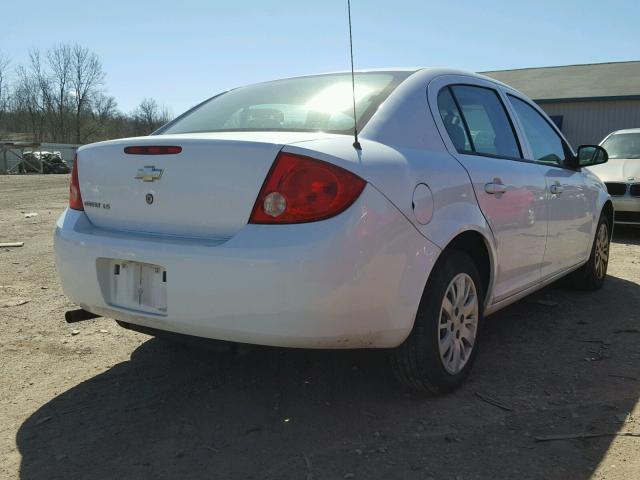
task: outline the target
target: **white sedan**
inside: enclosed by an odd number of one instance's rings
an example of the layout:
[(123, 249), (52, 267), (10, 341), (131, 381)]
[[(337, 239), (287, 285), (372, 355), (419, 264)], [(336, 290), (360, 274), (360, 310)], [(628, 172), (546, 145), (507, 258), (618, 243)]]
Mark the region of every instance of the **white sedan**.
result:
[[(55, 251), (58, 271), (66, 295), (84, 310), (69, 313), (79, 319), (94, 315), (117, 319), (122, 326), (146, 332), (169, 332), (244, 343), (303, 348), (389, 348), (396, 377), (410, 388), (440, 392), (452, 391), (466, 379), (476, 354), (483, 317), (570, 273), (576, 286), (598, 289), (605, 279), (614, 210), (602, 181), (582, 167), (608, 161), (605, 150), (596, 146), (580, 147), (577, 156), (547, 116), (524, 95), (489, 78), (459, 71), (439, 69), (357, 71), (353, 97), (350, 73), (337, 73), (286, 79), (239, 88), (209, 99), (148, 136), (86, 145), (78, 150), (70, 191), (70, 204), (56, 224)], [(354, 141), (354, 100), (359, 141)]]
[(615, 222), (621, 224), (631, 224), (640, 225), (640, 128), (621, 130), (612, 133), (605, 138), (601, 144), (606, 150), (611, 161), (604, 165), (598, 165), (589, 169), (594, 173), (604, 182), (612, 198), (615, 211)]

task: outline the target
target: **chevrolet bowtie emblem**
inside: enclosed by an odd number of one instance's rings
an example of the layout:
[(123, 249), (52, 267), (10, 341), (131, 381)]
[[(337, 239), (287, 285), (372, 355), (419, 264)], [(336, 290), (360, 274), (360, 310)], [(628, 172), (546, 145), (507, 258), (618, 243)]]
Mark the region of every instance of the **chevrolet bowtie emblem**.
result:
[(140, 168), (137, 172), (135, 179), (139, 179), (145, 182), (152, 182), (160, 179), (163, 173), (163, 169), (156, 168), (155, 166), (145, 166), (144, 168)]

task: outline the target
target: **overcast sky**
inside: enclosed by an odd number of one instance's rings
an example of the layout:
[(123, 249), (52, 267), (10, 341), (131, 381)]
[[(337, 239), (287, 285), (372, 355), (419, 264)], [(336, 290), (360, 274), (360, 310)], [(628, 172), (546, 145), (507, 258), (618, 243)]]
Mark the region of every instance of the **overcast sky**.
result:
[[(102, 59), (108, 92), (117, 98), (120, 110), (130, 111), (145, 97), (154, 97), (177, 114), (217, 92), (248, 83), (294, 75), (348, 69), (349, 63), (346, 0), (293, 1), (289, 0), (236, 1), (200, 0), (109, 0), (100, 2), (63, 0), (4, 0), (0, 9), (0, 50), (11, 57), (15, 64), (25, 61), (30, 47), (45, 49), (57, 42), (78, 43), (91, 49)], [(420, 1), (406, 0), (352, 0), (355, 68), (403, 66), (449, 66), (473, 71), (629, 60), (640, 60), (640, 1), (546, 0), (537, 1), (477, 0)]]

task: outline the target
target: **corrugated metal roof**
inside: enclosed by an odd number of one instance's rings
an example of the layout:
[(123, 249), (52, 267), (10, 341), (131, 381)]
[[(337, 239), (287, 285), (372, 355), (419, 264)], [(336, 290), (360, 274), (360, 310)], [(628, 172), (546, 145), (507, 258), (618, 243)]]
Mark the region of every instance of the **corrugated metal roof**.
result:
[(482, 72), (483, 74), (493, 78), (521, 91), (534, 100), (539, 101), (551, 101), (632, 97), (640, 98), (640, 61), (621, 62), (534, 68), (498, 71)]

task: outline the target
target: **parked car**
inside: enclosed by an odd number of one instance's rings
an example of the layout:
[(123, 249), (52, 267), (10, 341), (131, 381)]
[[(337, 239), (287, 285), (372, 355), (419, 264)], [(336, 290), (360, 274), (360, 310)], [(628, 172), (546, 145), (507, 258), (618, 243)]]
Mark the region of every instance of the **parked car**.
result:
[(38, 151), (36, 152), (24, 152), (22, 156), (22, 160), (19, 165), (18, 169), (20, 173), (33, 173), (56, 174), (63, 174), (70, 173), (71, 169), (64, 160), (59, 152)]
[(622, 224), (640, 224), (640, 128), (614, 131), (604, 139), (601, 144), (608, 152), (610, 161), (606, 165), (590, 166), (590, 170), (603, 180), (612, 198), (615, 210), (615, 222)]
[(126, 328), (153, 333), (169, 332), (244, 343), (305, 348), (387, 348), (397, 377), (406, 387), (437, 392), (452, 391), (465, 380), (474, 361), (484, 317), (570, 273), (577, 288), (598, 289), (605, 282), (614, 209), (603, 183), (584, 167), (607, 161), (606, 151), (598, 146), (582, 146), (576, 154), (544, 112), (520, 92), (483, 76), (453, 70), (428, 68), (416, 70), (382, 70), (355, 73), (356, 141), (350, 73), (338, 73), (286, 79), (239, 88), (209, 99), (149, 136), (97, 143), (79, 148), (70, 188), (70, 206), (56, 223), (55, 250), (58, 271), (66, 295), (83, 309), (78, 318), (96, 315), (113, 318)]

